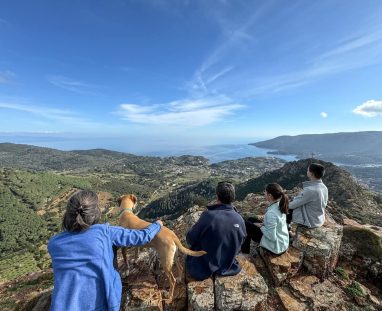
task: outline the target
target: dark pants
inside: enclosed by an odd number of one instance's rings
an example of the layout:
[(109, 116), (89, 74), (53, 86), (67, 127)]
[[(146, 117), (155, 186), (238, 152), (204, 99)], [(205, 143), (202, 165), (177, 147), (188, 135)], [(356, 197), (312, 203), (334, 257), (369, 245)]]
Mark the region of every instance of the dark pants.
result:
[(244, 241), (241, 248), (242, 253), (244, 253), (249, 254), (250, 250), (250, 245), (252, 239), (255, 243), (260, 243), (263, 234), (259, 227), (256, 226), (255, 223), (262, 223), (257, 218), (249, 217), (245, 222), (247, 234), (247, 236)]
[[(293, 210), (289, 210), (287, 216), (286, 215), (286, 220), (287, 224), (290, 225), (290, 224), (292, 221)], [(288, 225), (288, 227), (289, 229), (289, 227)]]

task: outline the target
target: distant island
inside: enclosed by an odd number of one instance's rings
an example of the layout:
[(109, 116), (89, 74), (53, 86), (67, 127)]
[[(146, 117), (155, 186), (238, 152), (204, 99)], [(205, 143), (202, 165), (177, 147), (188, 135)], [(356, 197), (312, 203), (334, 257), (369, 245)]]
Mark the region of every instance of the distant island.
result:
[(382, 165), (382, 131), (367, 131), (363, 132), (351, 132), (320, 134), (308, 134), (293, 136), (281, 136), (268, 140), (249, 144), (261, 148), (275, 150), (268, 153), (270, 154), (291, 154), (296, 155), (299, 159), (310, 157), (320, 158), (324, 160), (347, 165), (362, 165), (369, 164)]

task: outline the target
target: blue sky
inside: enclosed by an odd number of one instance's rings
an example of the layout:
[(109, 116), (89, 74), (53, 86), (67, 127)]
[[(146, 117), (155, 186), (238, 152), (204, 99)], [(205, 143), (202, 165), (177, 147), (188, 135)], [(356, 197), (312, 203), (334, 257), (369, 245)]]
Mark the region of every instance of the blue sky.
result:
[(0, 2), (0, 136), (9, 141), (18, 136), (96, 140), (118, 139), (121, 143), (159, 146), (174, 145), (200, 145), (230, 143), (245, 143), (286, 134), (321, 133), (347, 131), (382, 130), (382, 0), (261, 1), (221, 0), (189, 0), (38, 1), (5, 0)]

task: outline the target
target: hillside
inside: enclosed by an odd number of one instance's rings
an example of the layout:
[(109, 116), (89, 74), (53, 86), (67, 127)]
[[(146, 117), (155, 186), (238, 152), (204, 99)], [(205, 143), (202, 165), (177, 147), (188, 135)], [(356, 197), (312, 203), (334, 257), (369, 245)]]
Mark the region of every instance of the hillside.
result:
[[(100, 198), (102, 211), (107, 212), (115, 203), (120, 194), (133, 193), (139, 197), (139, 206), (146, 206), (161, 199), (180, 195), (182, 201), (189, 200), (191, 205), (195, 201), (201, 203), (206, 202), (204, 184), (198, 188), (199, 197), (187, 192), (192, 186), (201, 182), (209, 185), (211, 177), (216, 180), (229, 179), (240, 181), (259, 175), (265, 171), (281, 167), (285, 161), (272, 158), (249, 158), (233, 161), (232, 169), (229, 161), (221, 164), (208, 165), (207, 160), (199, 156), (161, 157), (143, 157), (101, 149), (91, 150), (62, 151), (25, 145), (7, 144), (0, 144), (0, 253), (0, 283), (28, 273), (38, 271), (49, 266), (50, 261), (46, 251), (46, 240), (60, 230), (62, 217), (68, 197), (80, 189), (90, 189), (97, 192)], [(171, 204), (164, 207), (178, 209), (179, 204)], [(162, 215), (168, 212), (161, 213), (160, 209), (153, 209)], [(187, 188), (182, 197), (182, 188)], [(113, 222), (114, 218), (103, 220)], [(178, 214), (184, 209), (180, 208)]]
[(284, 165), (285, 161), (275, 158), (245, 158), (236, 160), (225, 161), (210, 165), (210, 177), (204, 181), (178, 187), (164, 196), (153, 201), (140, 211), (140, 215), (143, 217), (153, 218), (167, 216), (172, 219), (177, 217), (183, 213), (189, 208), (195, 205), (205, 206), (210, 201), (215, 199), (215, 189), (218, 181), (223, 179), (238, 183), (242, 182), (250, 177), (259, 176), (265, 172), (274, 170)]
[[(256, 204), (260, 211), (265, 205), (261, 193), (268, 182), (279, 182), (292, 195), (298, 192), (302, 181), (306, 181), (306, 170), (311, 159), (285, 163), (267, 158), (249, 158), (224, 162), (204, 167), (195, 166), (196, 173), (192, 175), (192, 165), (196, 163), (190, 157), (180, 159), (176, 158), (172, 159), (175, 163), (189, 161), (189, 166), (183, 166), (183, 173), (179, 171), (179, 166), (162, 176), (163, 183), (136, 174), (100, 173), (72, 174), (68, 172), (35, 172), (4, 168), (0, 170), (0, 227), (2, 254), (0, 258), (0, 282), (9, 282), (9, 291), (7, 286), (0, 287), (0, 297), (5, 300), (0, 305), (5, 310), (10, 310), (21, 300), (51, 286), (52, 281), (49, 269), (50, 263), (45, 244), (48, 238), (59, 230), (61, 217), (68, 197), (79, 189), (94, 189), (101, 199), (101, 209), (105, 212), (115, 204), (115, 199), (122, 193), (137, 193), (139, 198), (139, 207), (144, 207), (139, 216), (146, 219), (160, 217), (165, 219), (168, 226), (176, 224), (175, 218), (184, 214), (192, 206), (196, 204), (204, 206), (214, 199), (216, 182), (228, 178), (236, 183), (237, 199), (236, 205), (243, 214), (255, 212), (251, 199), (244, 199), (250, 193), (258, 193), (254, 196), (261, 199)], [(376, 225), (381, 225), (382, 198), (359, 185), (348, 172), (328, 162), (320, 162), (328, 168), (324, 181), (330, 190), (330, 211), (340, 221), (344, 215), (361, 221)], [(103, 219), (113, 223), (116, 219)], [(88, 153), (102, 152), (93, 150)], [(257, 177), (248, 179), (250, 175)], [(272, 294), (269, 299), (273, 301)]]
[(308, 157), (313, 153), (321, 159), (333, 162), (347, 164), (365, 164), (369, 163), (376, 164), (382, 164), (382, 131), (370, 131), (366, 132), (333, 133), (329, 134), (309, 134), (293, 136), (281, 136), (268, 140), (251, 144), (260, 148), (276, 150), (274, 153), (289, 154), (295, 154), (300, 158), (304, 158)]
[(171, 166), (200, 166), (207, 165), (208, 161), (205, 157), (194, 156), (166, 157), (168, 158), (137, 156), (132, 154), (113, 151), (103, 149), (83, 150), (64, 151), (48, 148), (20, 144), (0, 143), (0, 161), (2, 167), (39, 171), (65, 171), (90, 172), (125, 173), (131, 173), (152, 175), (156, 173), (158, 168), (168, 169)]
[(322, 163), (326, 168), (326, 173), (323, 179), (329, 191), (329, 198), (338, 204), (340, 213), (364, 223), (382, 225), (382, 199), (381, 195), (370, 191), (359, 184), (355, 180), (348, 172), (331, 163), (318, 160), (306, 159), (286, 163), (282, 168), (266, 173), (259, 177), (251, 179), (237, 186), (237, 200), (243, 200), (248, 193), (258, 193), (263, 191), (266, 184), (276, 182), (286, 189), (292, 189), (296, 187), (301, 187), (302, 182), (306, 180), (306, 171), (308, 166), (312, 161)]

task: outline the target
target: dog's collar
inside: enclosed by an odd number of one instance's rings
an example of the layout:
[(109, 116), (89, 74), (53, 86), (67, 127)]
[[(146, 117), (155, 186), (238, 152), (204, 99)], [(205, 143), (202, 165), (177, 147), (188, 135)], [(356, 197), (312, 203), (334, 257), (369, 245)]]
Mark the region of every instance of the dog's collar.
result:
[(133, 213), (134, 213), (132, 208), (124, 208), (120, 213), (118, 216), (119, 217), (123, 216), (121, 215), (123, 214), (127, 211), (129, 211)]

